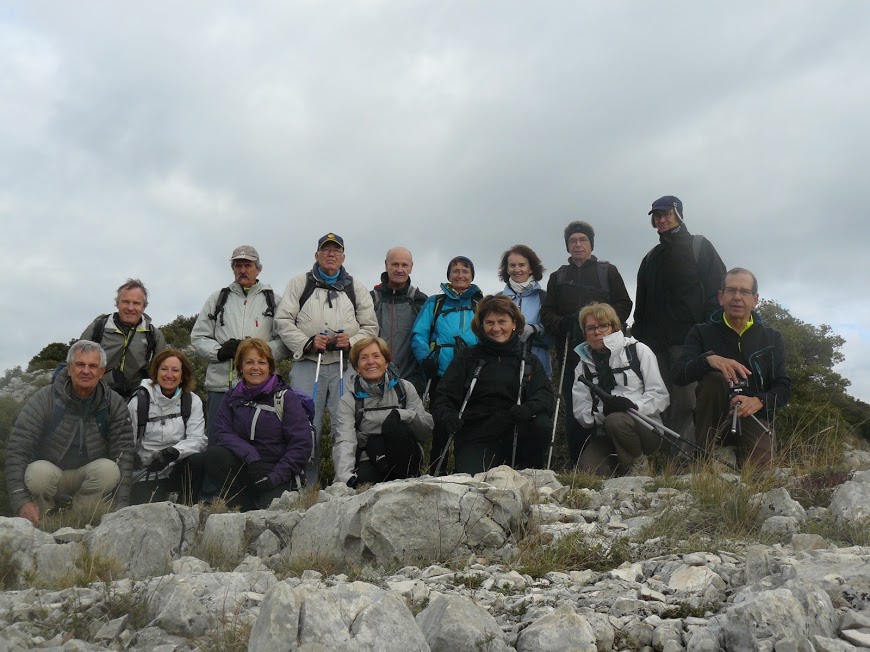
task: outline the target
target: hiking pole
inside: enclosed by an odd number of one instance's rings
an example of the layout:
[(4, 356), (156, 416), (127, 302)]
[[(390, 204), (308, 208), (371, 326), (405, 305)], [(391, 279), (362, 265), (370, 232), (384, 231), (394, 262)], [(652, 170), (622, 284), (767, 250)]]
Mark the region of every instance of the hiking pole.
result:
[[(691, 461), (693, 461), (689, 453), (682, 448), (681, 444), (685, 444), (696, 451), (703, 455), (709, 455), (708, 451), (697, 444), (683, 437), (676, 432), (668, 428), (654, 419), (642, 414), (638, 411), (631, 408), (625, 411), (637, 421), (644, 424), (658, 434), (661, 438), (669, 443), (676, 448), (678, 452)], [(610, 397), (608, 393), (584, 377), (578, 376), (578, 380), (588, 387), (595, 394), (603, 401)], [(733, 470), (740, 471), (736, 466), (722, 460), (718, 460)]]
[[(521, 405), (522, 392), (522, 388), (525, 366), (525, 347), (523, 347), (520, 367), (519, 382), (519, 387), (516, 405)], [(513, 432), (513, 440), (511, 464), (511, 468), (515, 468), (517, 446), (518, 442), (518, 425), (515, 422)]]
[[(339, 396), (343, 396), (344, 388), (344, 352), (343, 348), (339, 348), (340, 360), (340, 373)], [(345, 331), (343, 329), (339, 329), (336, 333), (342, 333)]]
[[(485, 363), (483, 360), (480, 360), (474, 372), (467, 392), (461, 405), (458, 416), (461, 422), (461, 420), (471, 395), (479, 377), (480, 372)], [(446, 444), (439, 458), (435, 471), (436, 478), (440, 473), (441, 468), (444, 461), (449, 452), (450, 446), (457, 432), (453, 431), (449, 436)]]
[(550, 470), (558, 420), (559, 409), (562, 395), (564, 388), (564, 381), (565, 367), (567, 360), (569, 339), (570, 335), (566, 335), (562, 360), (561, 368), (559, 376), (560, 380), (559, 390), (557, 393), (555, 408), (553, 415), (553, 424), (551, 437), (548, 454), (548, 460), (546, 469)]
[[(312, 401), (316, 403), (316, 398), (318, 389), (319, 377), (323, 353), (323, 351), (318, 351), (317, 363), (316, 368), (315, 374), (314, 385), (312, 395)], [(321, 335), (327, 335), (325, 330)]]
[(428, 398), (432, 380), (430, 376), (427, 380), (422, 398), (422, 402), (425, 404)]

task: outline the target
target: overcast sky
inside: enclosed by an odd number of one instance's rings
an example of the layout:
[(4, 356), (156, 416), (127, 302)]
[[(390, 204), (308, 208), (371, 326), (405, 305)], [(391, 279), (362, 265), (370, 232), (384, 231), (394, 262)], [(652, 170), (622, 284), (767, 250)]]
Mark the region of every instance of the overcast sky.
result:
[(75, 338), (96, 315), (113, 309), (114, 289), (128, 277), (142, 277), (152, 294), (148, 312), (158, 324), (198, 312), (209, 294), (232, 280), (228, 259), (236, 244), (254, 244), (265, 263), (261, 279), (281, 292), (290, 277), (310, 268), (318, 237), (332, 230), (345, 238), (348, 271), (370, 287), (378, 281), (387, 247), (404, 244), (415, 253), (414, 283), (435, 293), (452, 255), (471, 256), (483, 291), (496, 291), (499, 254), (520, 242), (535, 249), (551, 272), (567, 259), (561, 230), (572, 219), (588, 220), (596, 229), (595, 254), (618, 265), (633, 296), (639, 261), (658, 240), (647, 216), (651, 201), (673, 193), (684, 201), (686, 227), (711, 239), (728, 267), (742, 265), (758, 273), (761, 297), (778, 300), (803, 321), (828, 324), (847, 340), (840, 372), (852, 381), (851, 394), (870, 402), (870, 308), (866, 299), (870, 269), (866, 181), (870, 134), (870, 2), (644, 2), (492, 1), (210, 2), (4, 2), (0, 7), (0, 217), (8, 270), (0, 290), (0, 370), (24, 364), (47, 343)]

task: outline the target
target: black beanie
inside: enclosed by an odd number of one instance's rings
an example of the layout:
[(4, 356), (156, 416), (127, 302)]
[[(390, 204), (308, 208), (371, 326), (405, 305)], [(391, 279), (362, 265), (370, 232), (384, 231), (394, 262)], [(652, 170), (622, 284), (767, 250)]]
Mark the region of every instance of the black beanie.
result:
[(448, 282), (450, 279), (450, 272), (453, 265), (457, 262), (463, 262), (470, 268), (473, 281), (475, 274), (475, 269), (473, 264), (471, 260), (464, 256), (457, 256), (449, 261), (447, 272), (447, 276)]
[(594, 239), (595, 233), (593, 227), (588, 223), (581, 221), (572, 221), (564, 230), (564, 238), (567, 251), (568, 247), (568, 241), (571, 235), (577, 233), (585, 234), (590, 240), (591, 249), (594, 250)]

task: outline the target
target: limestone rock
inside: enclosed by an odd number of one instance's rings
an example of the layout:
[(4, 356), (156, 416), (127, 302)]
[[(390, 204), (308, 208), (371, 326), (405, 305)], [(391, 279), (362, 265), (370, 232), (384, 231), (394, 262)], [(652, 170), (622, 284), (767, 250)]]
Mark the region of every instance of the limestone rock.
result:
[(503, 633), (495, 619), (484, 609), (466, 598), (458, 596), (442, 596), (427, 606), (416, 618), (416, 622), (424, 636), (432, 652), (478, 652), (483, 649), (493, 652), (501, 652), (509, 650)]
[(118, 560), (126, 566), (129, 578), (143, 578), (165, 574), (170, 567), (172, 561), (186, 552), (192, 542), (198, 526), (200, 509), (164, 502), (132, 506), (105, 515), (100, 524), (85, 537), (85, 543), (92, 553), (98, 553)]
[(516, 646), (517, 652), (597, 652), (597, 647), (593, 631), (586, 619), (576, 613), (571, 605), (566, 603), (561, 605), (553, 612), (539, 619), (530, 625), (520, 633)]

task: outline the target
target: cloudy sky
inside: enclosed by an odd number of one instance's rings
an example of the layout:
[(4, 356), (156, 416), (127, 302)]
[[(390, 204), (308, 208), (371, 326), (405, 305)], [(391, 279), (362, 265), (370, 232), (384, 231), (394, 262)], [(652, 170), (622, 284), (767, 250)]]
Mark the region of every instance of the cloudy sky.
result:
[(852, 395), (870, 402), (870, 254), (862, 168), (870, 150), (870, 2), (574, 2), (357, 0), (345, 2), (4, 2), (0, 10), (0, 222), (8, 267), (0, 292), (0, 371), (25, 363), (46, 344), (76, 337), (97, 314), (111, 311), (115, 288), (127, 277), (142, 277), (153, 295), (148, 311), (158, 324), (198, 312), (208, 294), (232, 280), (227, 259), (236, 244), (256, 245), (266, 266), (261, 277), (280, 292), (290, 277), (311, 267), (317, 237), (334, 230), (347, 240), (347, 270), (370, 286), (377, 282), (387, 247), (402, 244), (415, 252), (414, 282), (427, 292), (436, 291), (450, 256), (463, 253), (474, 260), (481, 289), (497, 291), (496, 267), (502, 250), (522, 241), (535, 249), (552, 272), (566, 259), (561, 230), (569, 220), (585, 219), (597, 229), (595, 254), (619, 266), (632, 294), (640, 258), (658, 241), (646, 215), (653, 198), (674, 193), (684, 201), (687, 227), (710, 238), (728, 266), (747, 266), (759, 274), (761, 297), (777, 299), (803, 321), (829, 324), (847, 340), (841, 373), (852, 381)]

